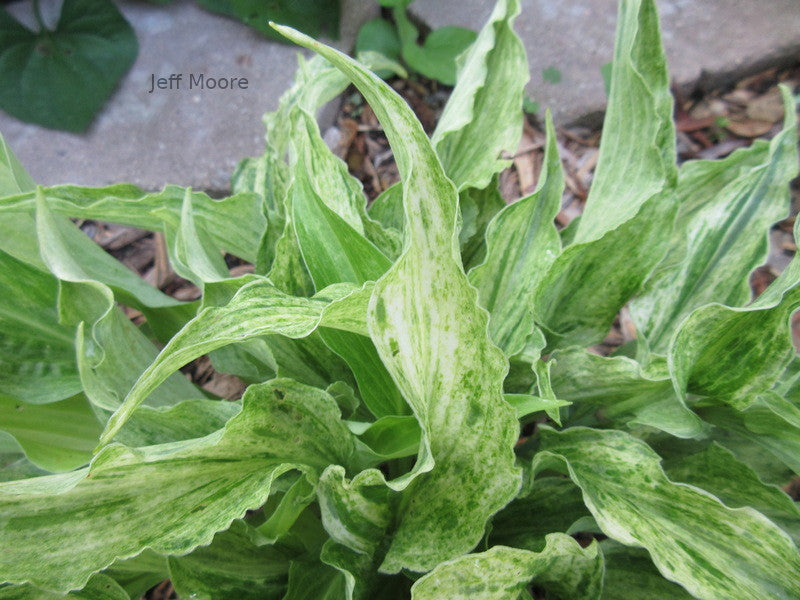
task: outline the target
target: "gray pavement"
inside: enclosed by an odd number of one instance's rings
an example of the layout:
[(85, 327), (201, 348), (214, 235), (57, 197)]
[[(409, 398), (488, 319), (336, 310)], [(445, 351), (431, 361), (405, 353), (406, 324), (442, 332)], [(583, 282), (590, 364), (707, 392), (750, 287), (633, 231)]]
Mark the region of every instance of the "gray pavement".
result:
[[(715, 86), (729, 76), (739, 76), (748, 70), (779, 61), (790, 56), (800, 57), (800, 0), (657, 0), (664, 44), (672, 77), (682, 86), (704, 85)], [(555, 120), (564, 124), (587, 119), (597, 121), (606, 99), (600, 67), (612, 59), (617, 0), (521, 0), (521, 12), (515, 26), (527, 49), (531, 75), (527, 90), (531, 98), (553, 111)], [(483, 0), (418, 0), (410, 7), (414, 13), (433, 28), (454, 25), (477, 29), (489, 18), (494, 2)], [(561, 80), (557, 83), (546, 82), (542, 73), (550, 68), (550, 75), (558, 71)]]
[[(92, 186), (131, 181), (147, 189), (159, 189), (168, 182), (208, 190), (226, 191), (230, 174), (240, 158), (261, 153), (263, 146), (262, 113), (277, 106), (278, 99), (293, 79), (298, 48), (271, 42), (237, 22), (205, 12), (188, 0), (180, 0), (165, 6), (123, 1), (119, 6), (136, 29), (141, 49), (137, 61), (86, 136), (51, 131), (22, 123), (0, 112), (0, 130), (35, 180), (43, 184), (74, 183)], [(800, 0), (658, 0), (665, 43), (673, 77), (681, 84), (694, 84), (704, 72), (703, 82), (800, 52)], [(516, 25), (528, 51), (532, 78), (527, 91), (544, 107), (549, 105), (559, 123), (570, 123), (601, 111), (606, 100), (599, 68), (611, 58), (617, 0), (522, 0), (522, 13)], [(450, 24), (480, 29), (495, 4), (490, 0), (416, 0), (411, 9), (433, 28)], [(360, 23), (378, 14), (375, 0), (344, 0), (343, 29), (339, 46), (349, 51)], [(249, 88), (230, 90), (186, 90), (189, 72), (214, 77), (247, 77)], [(184, 73), (182, 89), (149, 91), (152, 75), (168, 77), (173, 73)], [(561, 75), (559, 83), (545, 82), (544, 70)], [(323, 127), (332, 122), (331, 110), (321, 116)], [(52, 13), (56, 0), (42, 2)]]

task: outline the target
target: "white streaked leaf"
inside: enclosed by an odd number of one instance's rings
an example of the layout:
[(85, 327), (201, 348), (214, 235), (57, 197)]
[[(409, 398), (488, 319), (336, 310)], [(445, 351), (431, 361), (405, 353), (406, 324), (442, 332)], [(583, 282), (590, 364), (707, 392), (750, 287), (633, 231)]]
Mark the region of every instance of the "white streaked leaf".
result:
[(533, 300), (536, 289), (561, 250), (560, 238), (554, 224), (555, 216), (560, 209), (561, 197), (564, 186), (554, 127), (549, 112), (547, 118), (547, 143), (543, 167), (536, 192), (506, 207), (493, 218), (486, 232), (487, 253), (484, 262), (469, 272), (470, 282), (478, 289), (480, 304), (490, 312), (489, 329), (493, 341), (509, 357), (521, 352), (534, 327)]
[(674, 126), (672, 120), (673, 99), (670, 92), (666, 61), (660, 38), (656, 3), (652, 0), (621, 0), (619, 4), (609, 99), (605, 115), (598, 161), (589, 195), (575, 235), (574, 244), (596, 240), (634, 217), (648, 200), (674, 184), (677, 177)]
[(226, 345), (269, 334), (278, 334), (293, 338), (302, 338), (312, 333), (321, 325), (362, 333), (367, 288), (356, 288), (351, 285), (341, 284), (327, 288), (312, 298), (295, 297), (282, 293), (264, 279), (255, 279), (239, 289), (227, 305), (220, 307), (211, 306), (204, 309), (177, 334), (169, 342), (154, 361), (141, 375), (123, 402), (109, 420), (100, 441), (101, 445), (107, 444), (131, 416), (141, 402), (175, 371), (195, 358)]
[(519, 0), (500, 0), (475, 41), (460, 59), (456, 83), (431, 139), (448, 176), (460, 190), (470, 187), (482, 189), (489, 185), (494, 175), (504, 169), (511, 161), (499, 159), (502, 153), (515, 151), (522, 131), (522, 91), (530, 76), (523, 45), (513, 29), (513, 23), (519, 11)]
[(223, 429), (199, 439), (134, 449), (117, 444), (109, 446), (94, 458), (90, 467), (81, 471), (0, 484), (0, 544), (5, 550), (0, 556), (0, 572), (4, 581), (21, 584), (26, 582), (57, 592), (83, 587), (91, 574), (110, 565), (115, 559), (133, 556), (148, 547), (164, 555), (183, 555), (197, 546), (210, 544), (215, 533), (228, 528), (231, 522), (263, 504), (269, 494), (272, 480), (288, 470), (299, 469), (312, 476), (331, 464), (349, 465), (354, 451), (353, 438), (340, 419), (338, 407), (327, 393), (284, 379), (248, 388), (242, 412)]
[(405, 242), (403, 254), (375, 286), (368, 314), (369, 331), (381, 357), (421, 425), (425, 442), (418, 459), (424, 463), (428, 449), (436, 464), (434, 470), (415, 479), (406, 487), (392, 543), (380, 570), (391, 573), (401, 569), (426, 570), (445, 559), (469, 550), (481, 538), (487, 519), (514, 497), (521, 480), (511, 451), (519, 429), (512, 408), (502, 399), (502, 382), (508, 367), (502, 353), (489, 341), (486, 314), (477, 304), (476, 294), (461, 268), (456, 227), (457, 195), (453, 184), (447, 179), (425, 133), (405, 102), (382, 81), (351, 59), (286, 27), (277, 28), (289, 38), (318, 52), (343, 71), (366, 97), (385, 129), (404, 182)]
[(729, 508), (712, 495), (692, 486), (674, 483), (667, 478), (659, 463), (660, 459), (645, 443), (621, 431), (573, 428), (560, 432), (544, 427), (541, 431), (541, 446), (533, 461), (534, 474), (548, 468), (566, 472), (581, 489), (587, 506), (605, 534), (623, 544), (646, 548), (661, 573), (668, 579), (678, 582), (696, 597), (705, 600), (758, 600), (769, 598), (790, 600), (800, 595), (800, 553), (787, 534), (753, 508)]
[(603, 556), (596, 542), (584, 549), (573, 539), (563, 534), (554, 533), (547, 536), (545, 546), (540, 552), (536, 552), (503, 546), (496, 546), (482, 553), (470, 554), (442, 563), (415, 583), (412, 589), (412, 600), (437, 600), (445, 598), (452, 600), (519, 600), (521, 594), (531, 581), (538, 587), (544, 588), (549, 592), (548, 596), (558, 600), (599, 600), (602, 588), (603, 568)]

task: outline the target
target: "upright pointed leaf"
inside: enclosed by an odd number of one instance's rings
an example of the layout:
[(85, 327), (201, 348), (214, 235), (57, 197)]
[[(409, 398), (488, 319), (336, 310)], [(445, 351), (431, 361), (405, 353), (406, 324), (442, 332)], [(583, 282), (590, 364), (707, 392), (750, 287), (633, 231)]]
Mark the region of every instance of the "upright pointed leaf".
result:
[(447, 174), (459, 190), (469, 187), (481, 189), (488, 186), (493, 176), (508, 165), (509, 161), (499, 159), (502, 153), (515, 151), (522, 131), (522, 90), (530, 77), (523, 45), (513, 29), (513, 23), (519, 11), (519, 0), (502, 0), (496, 4), (488, 21), (460, 61), (456, 84), (434, 132), (432, 141)]
[[(760, 144), (722, 161), (699, 161), (695, 164), (684, 166), (676, 193), (684, 197), (691, 196), (691, 215), (681, 214), (676, 229), (678, 245), (673, 245), (656, 274), (648, 283), (645, 293), (634, 301), (631, 308), (639, 333), (645, 337), (651, 350), (661, 354), (666, 353), (671, 335), (685, 317), (697, 307), (713, 302), (740, 307), (750, 301), (749, 273), (766, 260), (768, 245), (768, 231), (772, 224), (786, 215), (790, 203), (788, 183), (797, 173), (797, 138), (794, 100), (788, 90), (784, 90), (787, 114), (785, 127), (770, 143), (769, 152), (765, 154)], [(709, 190), (709, 195), (702, 197), (697, 187), (698, 179), (709, 180), (720, 179), (720, 173), (741, 173), (721, 188)], [(688, 169), (689, 173), (685, 178), (683, 172)]]
[(555, 130), (548, 112), (547, 121), (547, 145), (542, 173), (536, 190), (533, 194), (506, 207), (492, 219), (486, 234), (487, 256), (484, 262), (469, 273), (470, 282), (478, 289), (480, 304), (490, 312), (489, 330), (492, 340), (508, 356), (516, 355), (523, 349), (526, 339), (534, 329), (533, 297), (547, 270), (560, 252), (562, 246), (553, 221), (559, 209), (564, 184), (556, 143)]
[(512, 450), (518, 429), (512, 408), (502, 399), (502, 381), (508, 368), (502, 354), (488, 339), (486, 314), (477, 304), (475, 290), (469, 284), (461, 266), (456, 231), (457, 194), (453, 185), (446, 177), (423, 130), (404, 101), (372, 73), (345, 56), (287, 28), (277, 28), (287, 37), (320, 53), (343, 71), (368, 99), (386, 131), (404, 181), (405, 252), (375, 286), (368, 314), (370, 333), (382, 359), (420, 422), (436, 466), (434, 471), (416, 478), (406, 489), (393, 540), (381, 570), (394, 573), (401, 569), (428, 570), (440, 561), (469, 550), (482, 535), (486, 520), (512, 498), (520, 484)]
[(672, 116), (673, 101), (670, 92), (666, 61), (660, 39), (655, 0), (621, 0), (619, 5), (609, 100), (605, 115), (600, 151), (592, 185), (575, 237), (574, 244), (596, 240), (634, 217), (647, 200), (674, 183), (677, 176), (675, 161), (675, 137)]

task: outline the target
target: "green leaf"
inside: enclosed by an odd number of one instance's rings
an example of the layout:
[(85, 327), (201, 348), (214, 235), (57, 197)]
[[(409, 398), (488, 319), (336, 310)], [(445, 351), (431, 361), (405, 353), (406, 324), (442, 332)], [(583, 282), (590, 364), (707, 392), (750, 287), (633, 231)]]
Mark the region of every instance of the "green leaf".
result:
[(321, 475), (317, 493), (322, 523), (331, 538), (324, 545), (321, 557), (324, 562), (339, 569), (345, 576), (347, 592), (345, 598), (351, 600), (375, 598), (380, 589), (386, 587), (377, 570), (384, 556), (388, 540), (384, 539), (393, 520), (393, 492), (386, 486), (384, 476), (377, 470), (363, 471), (351, 480), (345, 479), (345, 469), (339, 466), (331, 466)]
[[(380, 18), (376, 18), (365, 23), (360, 27), (356, 38), (355, 47), (356, 54), (371, 51), (377, 52), (388, 58), (396, 61), (400, 59), (401, 44), (397, 30), (390, 21)], [(375, 73), (384, 78), (389, 77), (392, 73), (386, 70), (379, 70)]]
[(54, 129), (83, 132), (112, 93), (119, 80), (132, 66), (138, 51), (136, 34), (111, 0), (64, 0), (56, 29), (35, 32), (26, 28), (4, 10), (0, 11), (0, 78), (5, 82), (0, 91), (0, 108), (20, 119)]
[(621, 431), (574, 428), (558, 433), (544, 426), (541, 430), (541, 447), (533, 462), (534, 473), (547, 469), (566, 471), (583, 492), (584, 501), (605, 534), (623, 544), (646, 548), (661, 573), (668, 579), (678, 582), (699, 599), (729, 599), (794, 598), (800, 593), (800, 553), (787, 535), (760, 513), (750, 508), (729, 508), (713, 496), (695, 487), (674, 483), (667, 478), (659, 463), (659, 457), (643, 442)]
[[(739, 408), (747, 406), (761, 392), (769, 388), (776, 381), (794, 353), (789, 334), (788, 321), (791, 314), (800, 304), (800, 259), (795, 258), (784, 271), (757, 300), (743, 308), (729, 307), (714, 303), (697, 308), (685, 319), (672, 339), (669, 350), (670, 370), (676, 389), (681, 393), (715, 396)], [(798, 173), (796, 118), (794, 111), (788, 111), (784, 131), (772, 141), (771, 150), (774, 162), (764, 168), (768, 171), (774, 169), (782, 173), (774, 178), (774, 182), (786, 182)], [(792, 105), (789, 90), (784, 87), (782, 91), (787, 106)], [(772, 177), (766, 176), (762, 185), (772, 185)], [(785, 192), (780, 190), (779, 195), (785, 198)], [(797, 225), (794, 236), (798, 237)]]
[[(64, 216), (99, 220), (156, 231), (178, 230), (180, 223), (182, 210), (187, 194), (191, 194), (192, 211), (196, 227), (207, 232), (214, 244), (220, 248), (250, 262), (255, 262), (261, 237), (266, 223), (262, 210), (260, 197), (253, 193), (239, 193), (221, 200), (213, 200), (207, 194), (171, 185), (156, 193), (148, 193), (131, 184), (119, 184), (106, 187), (94, 188), (67, 185), (43, 188), (41, 192), (50, 211)], [(0, 212), (13, 214), (25, 211), (34, 211), (36, 206), (36, 191), (27, 191), (0, 199)]]
[(600, 342), (607, 334), (618, 312), (638, 290), (667, 250), (671, 226), (677, 207), (671, 202), (669, 192), (648, 199), (634, 217), (596, 240), (567, 246), (556, 259), (538, 287), (533, 303), (536, 322), (545, 330), (549, 348), (563, 348), (573, 345), (587, 346)]
[(461, 226), (459, 233), (459, 243), (461, 250), (462, 263), (467, 272), (485, 260), (486, 252), (486, 234), (487, 228), (491, 221), (506, 204), (499, 191), (496, 176), (491, 183), (484, 189), (466, 188), (459, 193), (459, 203)]
[(617, 312), (637, 291), (666, 251), (676, 207), (671, 195), (677, 175), (672, 105), (665, 59), (660, 39), (655, 4), (652, 0), (631, 0), (619, 3), (611, 92), (605, 119), (598, 162), (588, 199), (570, 246), (558, 257), (541, 285), (534, 304), (537, 322), (546, 327), (549, 347), (586, 346), (603, 340)]
[(460, 27), (450, 26), (442, 27), (431, 32), (426, 38), (422, 47), (417, 42), (419, 32), (415, 25), (409, 20), (404, 7), (393, 9), (393, 16), (398, 28), (401, 44), (402, 57), (411, 69), (431, 79), (435, 79), (447, 85), (456, 85), (456, 59), (463, 52), (476, 40), (477, 35), (474, 31)]
[[(130, 320), (116, 305), (113, 294), (108, 287), (93, 281), (82, 282), (60, 281), (59, 310), (62, 321), (78, 327), (75, 342), (75, 357), (84, 393), (93, 405), (102, 409), (112, 411), (118, 408), (127, 392), (140, 375), (155, 358), (158, 352), (154, 345)], [(180, 401), (205, 397), (182, 375), (173, 375), (147, 400), (150, 406), (171, 406)]]
[[(768, 232), (771, 225), (786, 215), (790, 202), (788, 184), (797, 173), (797, 137), (793, 103), (786, 90), (787, 119), (783, 130), (770, 142), (768, 154), (759, 143), (751, 148), (742, 150), (722, 161), (699, 161), (685, 165), (682, 169), (676, 194), (690, 203), (681, 207), (672, 247), (654, 276), (648, 282), (646, 291), (632, 303), (631, 313), (637, 324), (637, 331), (646, 338), (651, 350), (662, 354), (666, 353), (671, 335), (687, 315), (700, 306), (714, 302), (730, 306), (741, 306), (750, 301), (749, 273), (766, 260), (768, 249)], [(718, 182), (722, 187), (709, 189), (708, 181)]]
[(560, 477), (542, 477), (535, 481), (529, 493), (513, 501), (493, 518), (488, 542), (492, 545), (503, 545), (538, 552), (545, 547), (547, 534), (570, 531), (575, 524), (591, 516), (584, 504), (580, 489), (568, 479)]
[[(148, 547), (164, 555), (184, 555), (195, 547), (210, 544), (215, 533), (227, 529), (232, 521), (261, 505), (269, 495), (271, 482), (282, 473), (296, 468), (311, 475), (331, 464), (349, 464), (354, 451), (353, 439), (341, 421), (336, 403), (325, 392), (284, 379), (248, 388), (242, 412), (219, 431), (200, 439), (135, 449), (116, 444), (106, 448), (94, 458), (90, 467), (76, 472), (0, 484), (0, 545), (9, 550), (0, 555), (0, 571), (7, 582), (30, 583), (45, 589), (63, 591), (81, 587), (93, 573), (111, 564), (116, 558), (132, 557)], [(77, 547), (68, 542), (78, 539), (82, 542)]]
[[(382, 359), (420, 423), (436, 467), (431, 473), (417, 476), (405, 490), (394, 538), (380, 570), (391, 573), (401, 569), (428, 570), (440, 561), (469, 550), (480, 539), (487, 519), (515, 496), (520, 480), (512, 449), (519, 430), (511, 407), (502, 399), (502, 381), (508, 367), (503, 355), (488, 339), (486, 314), (477, 304), (476, 295), (461, 267), (456, 228), (457, 198), (454, 186), (446, 177), (424, 131), (405, 102), (373, 74), (345, 56), (287, 28), (277, 28), (287, 37), (320, 53), (349, 77), (370, 103), (384, 127), (403, 179), (406, 242), (404, 253), (375, 285), (368, 313), (369, 331)], [(425, 448), (421, 449), (419, 462), (426, 460)], [(422, 305), (419, 297), (431, 299)]]
[(2, 350), (0, 357), (0, 393), (25, 399), (27, 403), (45, 403), (66, 399), (80, 392), (81, 386), (75, 361), (74, 341), (74, 329), (58, 322), (57, 303), (58, 283), (54, 277), (14, 258), (0, 250), (0, 346)]
[(635, 361), (625, 357), (605, 358), (580, 349), (569, 349), (555, 353), (552, 384), (556, 394), (561, 399), (575, 403), (577, 414), (571, 415), (570, 422), (586, 424), (584, 418), (591, 424), (620, 423), (645, 425), (657, 428), (677, 437), (689, 438), (701, 435), (707, 428), (698, 416), (692, 412), (675, 392), (663, 360), (654, 360), (645, 368)]
[(694, 598), (678, 585), (667, 580), (658, 572), (646, 551), (625, 546), (611, 540), (606, 540), (600, 543), (605, 561), (605, 573), (602, 600), (690, 600)]
[(5, 196), (18, 193), (31, 191), (35, 188), (35, 184), (11, 150), (4, 138), (0, 135), (0, 196)]
[(65, 594), (55, 593), (38, 589), (30, 585), (4, 587), (0, 588), (0, 600), (58, 600), (63, 599), (88, 600), (130, 600), (129, 596), (123, 588), (111, 578), (103, 574), (95, 574), (89, 580), (84, 588)]
[(268, 334), (279, 334), (292, 338), (306, 337), (322, 325), (363, 332), (365, 303), (368, 297), (362, 289), (355, 289), (351, 286), (342, 285), (329, 287), (313, 298), (292, 297), (282, 293), (264, 280), (257, 279), (241, 288), (225, 307), (206, 307), (170, 340), (155, 360), (141, 375), (121, 405), (109, 420), (100, 441), (101, 445), (108, 444), (145, 398), (176, 370), (196, 358), (223, 346)]
[(729, 507), (734, 508), (749, 506), (757, 510), (769, 518), (791, 536), (796, 544), (800, 543), (800, 509), (788, 495), (777, 487), (764, 484), (755, 472), (742, 462), (738, 461), (730, 451), (717, 444), (712, 444), (697, 453), (665, 462), (665, 470), (671, 479), (693, 485), (712, 493)]
[(288, 588), (283, 600), (340, 600), (346, 597), (346, 587), (344, 575), (333, 567), (317, 562), (293, 561), (290, 567)]
[(542, 70), (542, 79), (547, 83), (553, 84), (557, 84), (561, 82), (562, 75), (560, 70), (551, 65), (545, 69)]
[(51, 472), (66, 471), (85, 465), (92, 456), (92, 451), (103, 428), (86, 399), (80, 395), (68, 399), (41, 405), (29, 404), (17, 399), (0, 394), (0, 428), (14, 436), (31, 462), (38, 466)]
[(412, 600), (434, 600), (445, 598), (456, 600), (517, 600), (532, 579), (536, 586), (547, 589), (558, 600), (599, 600), (602, 588), (603, 572), (603, 557), (596, 542), (587, 548), (581, 548), (575, 540), (563, 534), (550, 534), (544, 549), (538, 553), (499, 545), (479, 554), (469, 554), (441, 564), (414, 584), (412, 591)]
[(258, 0), (198, 0), (199, 4), (208, 10), (238, 19), (268, 37), (281, 41), (282, 37), (276, 34), (267, 24), (271, 21), (287, 24), (315, 37), (324, 33), (331, 38), (339, 39), (340, 0), (277, 0), (266, 3)]
[(734, 446), (726, 445), (735, 451), (741, 438), (766, 450), (797, 474), (800, 474), (800, 409), (770, 391), (760, 395), (745, 408), (741, 410), (728, 407), (709, 407), (698, 410), (702, 418), (735, 435)]
[(560, 239), (553, 221), (560, 207), (564, 184), (552, 120), (548, 112), (547, 121), (547, 133), (548, 139), (542, 173), (536, 190), (533, 194), (506, 207), (492, 219), (486, 234), (487, 256), (484, 262), (469, 273), (470, 282), (478, 289), (480, 303), (490, 314), (489, 328), (492, 341), (510, 357), (522, 351), (528, 336), (534, 330), (533, 297), (546, 272), (561, 251)]
[(652, 0), (627, 0), (619, 3), (610, 93), (597, 165), (589, 195), (575, 235), (575, 244), (595, 240), (633, 218), (648, 200), (674, 184), (677, 176), (674, 126), (672, 120), (673, 101), (671, 96), (665, 58), (660, 38), (656, 5)]
[(456, 85), (445, 107), (432, 138), (432, 142), (447, 174), (460, 190), (467, 187), (486, 188), (493, 176), (508, 166), (511, 161), (498, 159), (503, 152), (510, 153), (516, 150), (522, 132), (522, 116), (521, 112), (523, 89), (529, 77), (523, 44), (513, 30), (513, 23), (519, 11), (518, 0), (503, 0), (497, 3), (488, 21), (466, 53), (460, 60)]
[(283, 597), (289, 568), (289, 560), (278, 550), (269, 546), (256, 547), (249, 538), (248, 527), (243, 521), (234, 521), (229, 529), (216, 535), (210, 545), (198, 548), (186, 556), (175, 556), (168, 559), (171, 580), (179, 596), (199, 600), (215, 600), (220, 597), (247, 600), (277, 600)]

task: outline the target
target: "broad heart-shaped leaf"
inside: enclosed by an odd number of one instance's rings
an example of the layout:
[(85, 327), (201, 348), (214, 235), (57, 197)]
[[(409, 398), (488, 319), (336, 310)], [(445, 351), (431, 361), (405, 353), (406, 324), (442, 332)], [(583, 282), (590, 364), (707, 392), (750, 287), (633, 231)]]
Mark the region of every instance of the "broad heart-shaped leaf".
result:
[[(686, 316), (697, 307), (713, 302), (731, 306), (742, 306), (751, 299), (748, 274), (767, 258), (769, 226), (787, 214), (790, 201), (788, 184), (797, 173), (797, 141), (795, 105), (789, 89), (783, 89), (787, 115), (784, 129), (769, 143), (769, 151), (766, 155), (761, 144), (744, 149), (722, 161), (701, 161), (683, 166), (676, 193), (679, 198), (689, 202), (688, 211), (681, 207), (675, 233), (676, 241), (655, 274), (647, 283), (646, 292), (632, 303), (631, 313), (637, 323), (637, 331), (644, 336), (651, 351), (665, 355), (672, 334)], [(723, 174), (739, 174), (719, 189), (697, 188), (698, 181), (719, 181)], [(700, 190), (708, 192), (706, 197), (699, 196)]]
[(267, 3), (256, 0), (200, 0), (199, 4), (208, 10), (238, 19), (266, 36), (284, 42), (282, 37), (274, 32), (268, 25), (270, 20), (290, 25), (316, 37), (323, 33), (337, 40), (339, 34), (340, 0), (278, 0)]
[(393, 16), (398, 28), (401, 44), (402, 57), (411, 69), (420, 73), (429, 78), (438, 80), (446, 85), (454, 85), (456, 81), (456, 58), (475, 41), (476, 35), (474, 31), (460, 27), (450, 26), (442, 27), (431, 32), (427, 37), (423, 45), (419, 45), (417, 41), (419, 30), (409, 19), (403, 6), (393, 9)]
[(542, 172), (536, 192), (506, 207), (490, 222), (486, 235), (487, 253), (485, 262), (468, 273), (470, 281), (478, 290), (480, 303), (490, 314), (489, 329), (492, 340), (509, 357), (521, 352), (528, 337), (535, 327), (532, 306), (534, 294), (545, 273), (561, 250), (560, 238), (553, 223), (558, 210), (564, 185), (552, 119), (547, 113), (547, 144)]
[(509, 161), (498, 159), (502, 152), (515, 152), (521, 134), (523, 116), (521, 112), (523, 89), (529, 78), (529, 73), (523, 45), (513, 29), (513, 22), (519, 12), (519, 0), (501, 0), (474, 42), (460, 59), (456, 85), (446, 105), (432, 137), (432, 142), (448, 176), (460, 190), (469, 187), (482, 189), (489, 185), (493, 176), (509, 165)]
[(582, 490), (585, 503), (606, 535), (624, 544), (646, 548), (661, 573), (667, 578), (682, 584), (692, 595), (704, 600), (754, 600), (768, 598), (788, 600), (800, 596), (800, 552), (785, 533), (760, 513), (751, 508), (729, 508), (713, 496), (698, 488), (669, 481), (659, 463), (659, 457), (643, 442), (621, 431), (574, 428), (558, 432), (544, 426), (541, 430), (541, 446), (533, 461), (534, 474), (550, 468), (566, 472)]
[(499, 545), (479, 554), (468, 554), (441, 564), (416, 582), (412, 588), (412, 600), (437, 600), (445, 598), (453, 600), (516, 600), (531, 581), (549, 592), (548, 596), (558, 600), (599, 600), (602, 591), (603, 569), (603, 557), (596, 542), (584, 549), (572, 538), (563, 534), (549, 534), (543, 551), (538, 553)]
[(219, 598), (235, 598), (243, 600), (278, 600), (284, 596), (290, 561), (277, 549), (271, 546), (257, 546), (252, 542), (248, 532), (249, 526), (242, 521), (234, 521), (229, 529), (216, 535), (210, 545), (197, 548), (190, 555), (169, 557), (170, 579), (177, 592), (183, 597), (199, 600), (215, 600)]
[(155, 360), (141, 375), (121, 405), (109, 420), (100, 441), (101, 445), (107, 444), (131, 416), (138, 406), (171, 374), (183, 365), (200, 356), (223, 346), (269, 334), (278, 334), (293, 338), (307, 337), (321, 325), (364, 333), (365, 325), (364, 321), (369, 288), (360, 289), (342, 284), (327, 288), (312, 298), (292, 297), (281, 292), (264, 279), (257, 279), (240, 288), (228, 304), (222, 307), (209, 307), (204, 309), (170, 340)]
[(689, 438), (701, 435), (707, 428), (700, 418), (690, 410), (674, 390), (663, 358), (654, 359), (644, 368), (637, 362), (626, 357), (602, 357), (579, 348), (555, 352), (552, 382), (556, 397), (574, 403), (574, 411), (568, 421), (573, 424), (639, 424), (655, 427), (676, 437)]
[(598, 162), (587, 202), (579, 223), (574, 242), (579, 243), (596, 240), (634, 217), (647, 200), (673, 184), (677, 177), (674, 126), (672, 120), (672, 101), (666, 63), (659, 32), (658, 18), (655, 0), (621, 0), (619, 5), (610, 94), (605, 116)]
[(84, 588), (65, 595), (60, 593), (44, 591), (28, 584), (19, 586), (0, 587), (0, 600), (130, 600), (130, 596), (115, 580), (104, 574), (96, 574), (91, 577)]
[(407, 104), (380, 79), (344, 55), (285, 27), (278, 30), (302, 45), (312, 48), (342, 70), (367, 98), (386, 131), (404, 182), (405, 246), (403, 254), (375, 285), (368, 312), (370, 334), (382, 359), (420, 423), (425, 438), (419, 461), (424, 463), (431, 455), (436, 462), (435, 469), (412, 480), (404, 491), (392, 544), (380, 569), (391, 574), (403, 568), (422, 571), (471, 549), (482, 536), (487, 519), (513, 498), (520, 484), (520, 473), (514, 464), (513, 445), (519, 432), (513, 409), (502, 399), (502, 382), (508, 367), (503, 355), (488, 339), (486, 313), (478, 306), (475, 292), (461, 268), (456, 227), (457, 195), (453, 184), (446, 177), (428, 139)]
[(137, 55), (138, 45), (134, 31), (111, 0), (65, 0), (55, 29), (33, 32), (22, 25), (4, 10), (0, 12), (0, 78), (4, 83), (0, 91), (0, 108), (20, 119), (50, 128), (78, 132), (84, 131), (115, 88), (118, 81), (131, 67)]
[(80, 395), (67, 399), (42, 405), (28, 404), (21, 400), (0, 394), (0, 429), (13, 435), (24, 451), (28, 459), (37, 466), (52, 472), (66, 471), (85, 465), (92, 456), (92, 451), (102, 430), (102, 426), (86, 398)]
[[(210, 544), (215, 533), (228, 528), (231, 522), (263, 504), (269, 494), (271, 482), (282, 473), (296, 468), (312, 476), (331, 464), (349, 465), (354, 452), (353, 438), (341, 421), (335, 401), (325, 392), (286, 380), (277, 380), (264, 384), (251, 386), (245, 394), (243, 411), (223, 429), (200, 439), (135, 449), (120, 445), (109, 446), (94, 458), (90, 467), (76, 472), (0, 484), (0, 544), (5, 549), (0, 558), (0, 578), (11, 583), (28, 583), (57, 592), (82, 587), (91, 574), (111, 564), (117, 558), (132, 557), (148, 547), (161, 554), (182, 555), (198, 546)], [(80, 539), (78, 547), (68, 542)]]

